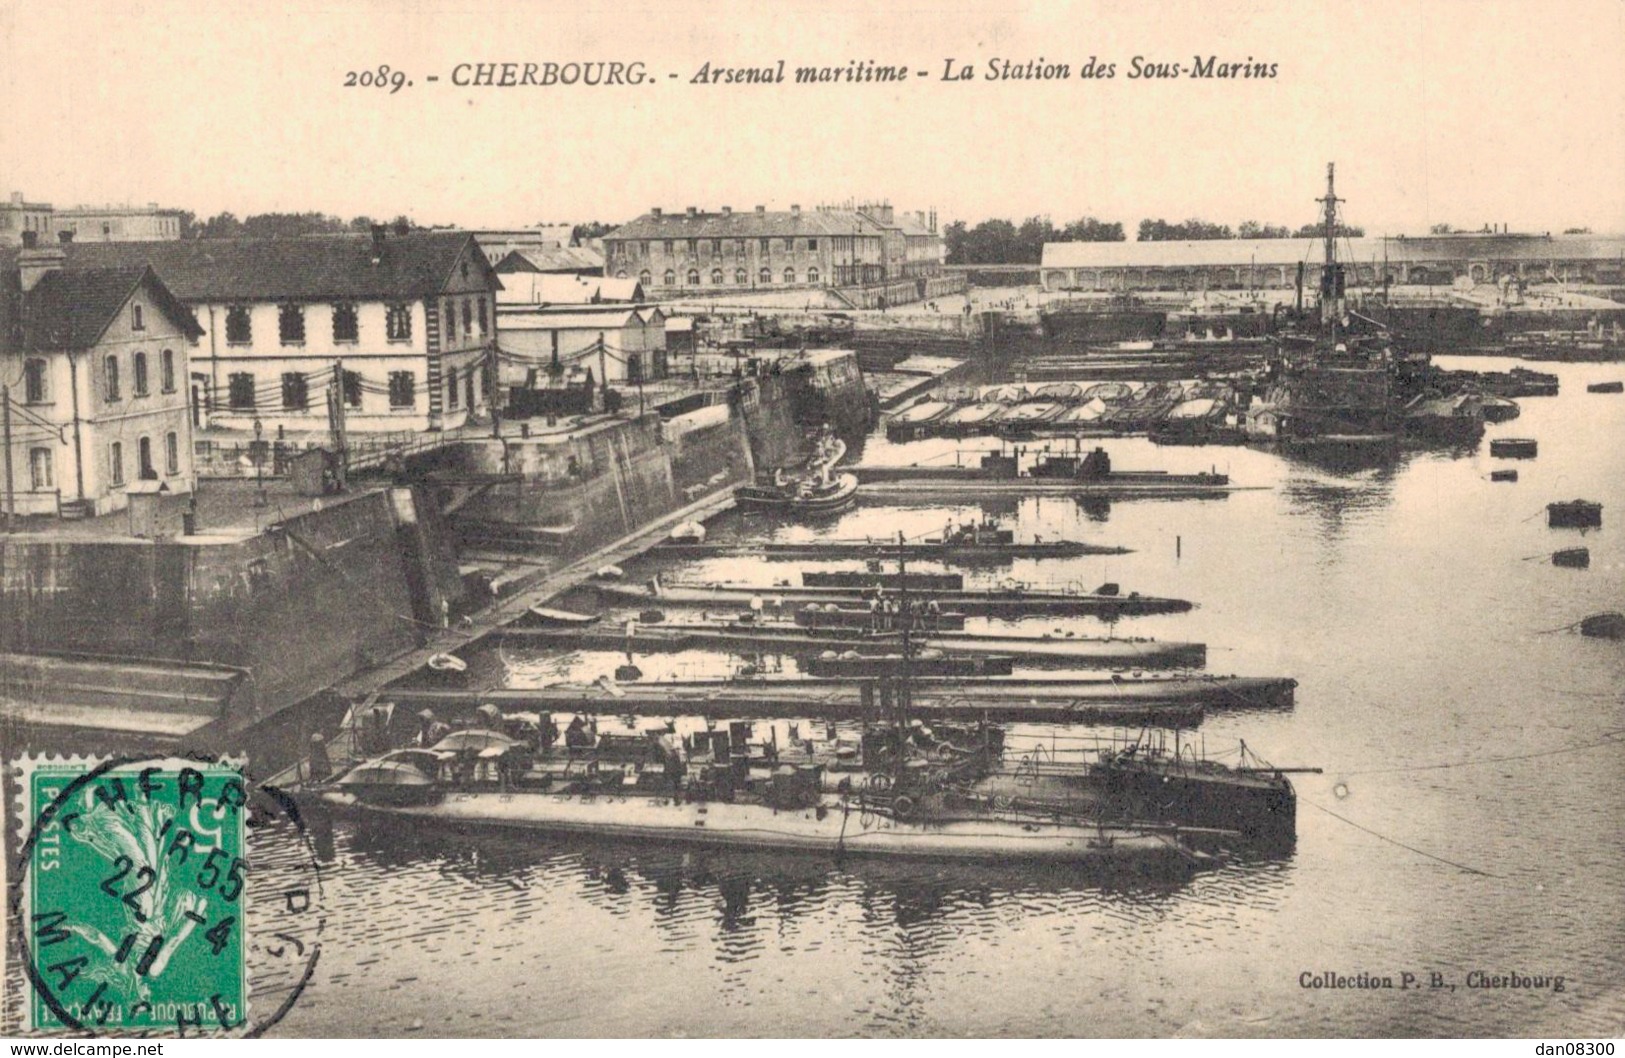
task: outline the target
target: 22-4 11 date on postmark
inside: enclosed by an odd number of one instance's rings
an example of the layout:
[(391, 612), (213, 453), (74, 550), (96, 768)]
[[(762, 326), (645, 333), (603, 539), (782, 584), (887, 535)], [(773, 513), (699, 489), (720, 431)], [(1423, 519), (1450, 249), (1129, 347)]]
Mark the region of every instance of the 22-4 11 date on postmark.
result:
[(250, 789), (239, 769), (228, 762), (174, 758), (135, 760), (23, 760), (14, 764), (19, 825), (23, 827), (9, 910), (15, 957), (31, 987), (24, 1009), (24, 1030), (53, 1032), (250, 1035), (248, 964)]

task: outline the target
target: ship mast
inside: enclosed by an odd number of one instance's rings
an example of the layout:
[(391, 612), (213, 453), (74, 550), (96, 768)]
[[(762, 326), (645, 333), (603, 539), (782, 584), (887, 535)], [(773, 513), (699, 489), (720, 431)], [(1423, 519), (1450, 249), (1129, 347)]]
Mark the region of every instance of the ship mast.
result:
[(1335, 163), (1327, 163), (1327, 191), (1325, 196), (1317, 200), (1324, 205), (1323, 221), (1324, 261), (1320, 292), (1322, 324), (1332, 328), (1334, 340), (1337, 322), (1342, 316), (1343, 278), (1335, 256), (1337, 204), (1342, 200), (1336, 196), (1334, 183)]

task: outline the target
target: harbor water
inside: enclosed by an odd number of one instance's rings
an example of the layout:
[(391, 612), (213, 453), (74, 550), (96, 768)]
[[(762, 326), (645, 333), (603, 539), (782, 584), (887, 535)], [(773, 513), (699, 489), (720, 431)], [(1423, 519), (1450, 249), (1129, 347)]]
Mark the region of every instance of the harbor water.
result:
[[(1214, 756), (1246, 744), (1276, 764), (1321, 766), (1325, 773), (1298, 775), (1297, 845), (1289, 854), (1154, 883), (1044, 867), (835, 862), (814, 856), (703, 851), (311, 817), (326, 925), (314, 979), (273, 1033), (299, 1037), (412, 1033), (466, 1036), (852, 1035), (1321, 1036), (1617, 1036), (1625, 1023), (1625, 644), (1584, 638), (1568, 628), (1588, 614), (1625, 606), (1625, 397), (1586, 393), (1587, 382), (1622, 377), (1622, 365), (1540, 365), (1561, 375), (1562, 396), (1520, 400), (1524, 412), (1467, 451), (1407, 452), (1389, 466), (1340, 468), (1239, 447), (1157, 447), (1142, 439), (1104, 440), (1116, 469), (1210, 470), (1262, 489), (1207, 500), (1094, 502), (1028, 498), (994, 509), (1019, 535), (1124, 545), (1134, 553), (967, 569), (971, 584), (1101, 585), (1195, 601), (1193, 612), (1104, 623), (1094, 617), (972, 622), (974, 627), (1207, 642), (1209, 672), (1292, 676), (1300, 681), (1293, 711), (1214, 710), (1194, 736)], [(862, 505), (813, 525), (729, 513), (713, 526), (712, 540), (914, 537), (984, 513), (980, 507)], [(484, 684), (522, 686), (613, 671), (620, 654), (562, 656), (510, 645), (475, 656), (470, 674)], [(255, 832), (255, 921), (269, 937), (277, 879), (305, 854), (286, 825)], [(803, 563), (714, 560), (637, 564), (628, 575), (792, 583)], [(725, 655), (639, 655), (647, 678), (721, 674), (745, 662)], [(955, 441), (890, 444), (879, 434), (861, 450), (867, 464), (954, 460)], [(1549, 530), (1544, 505), (1578, 497), (1604, 503), (1602, 530)], [(1492, 460), (1489, 438), (1536, 437), (1537, 460)], [(1562, 989), (1469, 987), (1488, 976), (1562, 980)], [(1550, 552), (1582, 543), (1592, 551), (1589, 570), (1554, 568)], [(1314, 987), (1329, 976), (1392, 978), (1394, 989)], [(256, 977), (256, 1003), (278, 1003), (290, 980)], [(1509, 361), (1445, 358), (1445, 365), (1504, 370)], [(1517, 467), (1517, 483), (1491, 483), (1492, 467)]]

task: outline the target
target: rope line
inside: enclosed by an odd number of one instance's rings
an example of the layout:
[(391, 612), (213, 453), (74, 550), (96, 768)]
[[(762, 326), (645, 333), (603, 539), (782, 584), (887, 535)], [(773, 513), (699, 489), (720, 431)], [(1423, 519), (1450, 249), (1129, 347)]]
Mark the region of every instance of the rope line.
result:
[(1495, 878), (1499, 876), (1427, 852), (1389, 837), (1353, 821), (1314, 802), (1300, 797), (1300, 802), (1311, 806), (1338, 820), (1382, 841), (1407, 850), (1431, 860), (1451, 866), (1468, 873), (1481, 876)]
[(1439, 770), (1541, 758), (1579, 752), (1611, 745), (1625, 745), (1625, 727), (1604, 732), (1601, 738), (1592, 742), (1521, 754), (1471, 759), (1461, 761), (1365, 770), (1341, 773), (1348, 776), (1397, 773), (1415, 771)]

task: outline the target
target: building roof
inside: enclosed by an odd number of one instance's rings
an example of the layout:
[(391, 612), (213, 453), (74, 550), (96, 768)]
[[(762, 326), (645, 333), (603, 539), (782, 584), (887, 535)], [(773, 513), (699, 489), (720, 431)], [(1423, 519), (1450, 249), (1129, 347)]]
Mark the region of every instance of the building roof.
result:
[(501, 274), (524, 272), (554, 273), (599, 271), (604, 267), (602, 253), (589, 248), (575, 247), (527, 248), (512, 249), (497, 262), (496, 269)]
[(371, 234), (248, 239), (205, 239), (146, 242), (91, 242), (66, 244), (66, 269), (135, 268), (150, 264), (174, 296), (184, 302), (348, 298), (360, 300), (408, 300), (442, 293), (464, 252), (471, 249), (486, 269), (494, 290), (501, 286), (472, 236), (468, 232), (438, 231), (386, 236), (376, 264)]
[(542, 311), (504, 313), (501, 319), (501, 329), (508, 330), (612, 330), (654, 321), (645, 319), (636, 308), (628, 307), (616, 311), (582, 312), (577, 311), (559, 312)]
[(605, 241), (635, 239), (726, 238), (881, 235), (886, 226), (858, 211), (838, 209), (819, 209), (808, 211), (768, 211), (697, 213), (691, 217), (686, 213), (647, 213), (605, 235)]
[(503, 291), (498, 295), (499, 305), (583, 305), (604, 302), (630, 302), (642, 300), (642, 290), (637, 280), (582, 276), (571, 274), (522, 272), (506, 274)]
[(202, 333), (191, 313), (177, 301), (149, 266), (130, 268), (106, 268), (75, 270), (55, 269), (44, 274), (29, 292), (11, 291), (17, 325), (14, 330), (23, 352), (78, 350), (94, 347), (137, 290), (145, 285), (157, 306), (189, 337)]
[[(1313, 265), (1322, 258), (1319, 239), (1290, 238), (1286, 239), (1234, 239), (1127, 242), (1046, 242), (1041, 263), (1044, 268), (1079, 268), (1249, 266), (1295, 265), (1301, 259)], [(1339, 258), (1359, 265), (1417, 263), (1446, 260), (1528, 260), (1617, 259), (1625, 255), (1625, 236), (1561, 236), (1501, 234), (1407, 237), (1366, 237), (1338, 240)]]

